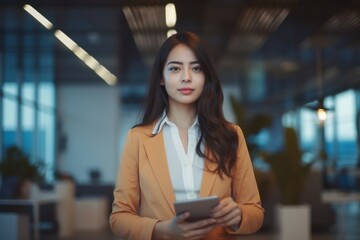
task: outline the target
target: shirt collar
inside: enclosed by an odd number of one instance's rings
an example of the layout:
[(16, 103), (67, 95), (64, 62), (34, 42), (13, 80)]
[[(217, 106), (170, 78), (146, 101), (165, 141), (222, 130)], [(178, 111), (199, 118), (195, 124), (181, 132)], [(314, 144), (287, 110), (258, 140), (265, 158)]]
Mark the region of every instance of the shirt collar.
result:
[[(155, 125), (152, 131), (152, 134), (155, 135), (156, 135), (162, 130), (165, 123), (169, 125), (170, 126), (175, 126), (175, 124), (169, 120), (169, 118), (167, 116), (165, 111), (164, 111), (159, 119)], [(195, 126), (199, 126), (198, 117), (196, 116), (195, 120), (190, 129), (194, 128)]]

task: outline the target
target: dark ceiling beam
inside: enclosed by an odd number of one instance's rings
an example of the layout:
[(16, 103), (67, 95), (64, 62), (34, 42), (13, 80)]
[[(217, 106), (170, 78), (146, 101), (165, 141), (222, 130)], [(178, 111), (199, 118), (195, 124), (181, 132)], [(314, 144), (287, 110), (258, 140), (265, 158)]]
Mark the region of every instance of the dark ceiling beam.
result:
[(246, 2), (246, 7), (257, 8), (290, 8), (297, 4), (298, 1), (299, 3), (299, 0), (250, 0)]
[[(76, 7), (97, 8), (101, 7), (106, 8), (110, 7), (111, 8), (127, 6), (144, 6), (165, 5), (170, 2), (167, 0), (61, 0), (56, 1), (44, 0), (2, 0), (0, 3), (0, 7), (10, 7), (10, 6), (14, 7), (23, 6), (24, 4), (28, 4), (39, 7), (53, 7), (72, 8)], [(173, 0), (172, 3), (181, 5), (182, 4), (191, 4), (194, 8), (199, 7), (204, 7), (204, 3), (208, 1), (202, 0), (195, 1), (187, 0)]]

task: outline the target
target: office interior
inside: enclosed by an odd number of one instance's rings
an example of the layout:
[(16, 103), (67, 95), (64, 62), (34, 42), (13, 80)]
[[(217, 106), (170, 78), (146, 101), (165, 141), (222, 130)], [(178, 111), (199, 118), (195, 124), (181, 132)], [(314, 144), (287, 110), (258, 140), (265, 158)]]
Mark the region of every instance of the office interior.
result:
[[(359, 239), (360, 205), (360, 0), (175, 0), (171, 1), (157, 0), (94, 0), (48, 1), (0, 0), (0, 162), (4, 162), (9, 149), (15, 146), (33, 164), (41, 163), (42, 181), (31, 181), (30, 192), (25, 195), (2, 196), (0, 210), (0, 222), (9, 224), (9, 234), (17, 239), (118, 239), (109, 231), (108, 218), (111, 209), (112, 193), (127, 131), (141, 119), (142, 104), (145, 99), (147, 82), (155, 55), (163, 41), (174, 32), (188, 31), (197, 32), (207, 43), (224, 90), (224, 113), (227, 120), (240, 125), (246, 135), (265, 211), (264, 225), (258, 233), (238, 239), (280, 239), (275, 221), (276, 209), (281, 202), (281, 196), (270, 165), (261, 153), (281, 153), (287, 144), (283, 134), (284, 128), (294, 129), (302, 153), (300, 162), (304, 165), (311, 163), (311, 168), (301, 194), (301, 202), (310, 206), (310, 239)], [(47, 204), (39, 204), (38, 214), (17, 205), (17, 200), (51, 198)], [(1, 172), (1, 187), (6, 187), (5, 173)], [(0, 224), (1, 232), (5, 231), (5, 225)]]

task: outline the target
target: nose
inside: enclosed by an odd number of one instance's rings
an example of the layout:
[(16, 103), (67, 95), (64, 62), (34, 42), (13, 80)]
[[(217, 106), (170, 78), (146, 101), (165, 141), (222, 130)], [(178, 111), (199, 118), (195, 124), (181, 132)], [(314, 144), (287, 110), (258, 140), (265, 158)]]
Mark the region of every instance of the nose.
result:
[(185, 68), (183, 72), (182, 81), (182, 82), (189, 83), (192, 81), (191, 76), (190, 68)]

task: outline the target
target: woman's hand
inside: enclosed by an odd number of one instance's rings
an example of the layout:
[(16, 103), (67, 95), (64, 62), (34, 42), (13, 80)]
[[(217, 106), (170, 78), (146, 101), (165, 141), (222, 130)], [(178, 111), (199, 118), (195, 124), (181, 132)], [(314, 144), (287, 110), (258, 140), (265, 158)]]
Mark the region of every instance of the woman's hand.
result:
[(236, 225), (240, 225), (242, 213), (241, 215), (241, 209), (237, 203), (230, 197), (226, 198), (222, 199), (218, 205), (212, 209), (211, 217), (215, 219), (216, 219), (216, 224), (225, 227)]
[(169, 221), (158, 222), (155, 226), (153, 233), (152, 239), (171, 239), (176, 240), (185, 239), (194, 240), (204, 238), (208, 232), (210, 232), (215, 226), (216, 220), (211, 218), (194, 222), (186, 222), (186, 220), (190, 215), (189, 213), (185, 213), (168, 220)]

